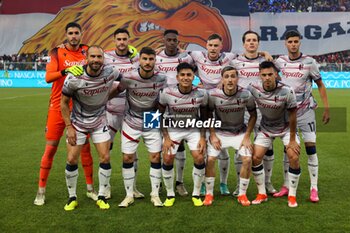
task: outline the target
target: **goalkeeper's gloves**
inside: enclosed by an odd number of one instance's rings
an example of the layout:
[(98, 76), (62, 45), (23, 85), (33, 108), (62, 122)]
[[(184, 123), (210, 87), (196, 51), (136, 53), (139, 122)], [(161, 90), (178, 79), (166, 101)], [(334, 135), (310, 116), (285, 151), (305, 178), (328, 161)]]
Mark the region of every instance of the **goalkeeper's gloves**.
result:
[(130, 45), (128, 45), (129, 58), (131, 59), (135, 57), (136, 56), (138, 52), (136, 48)]
[(61, 71), (61, 74), (64, 76), (68, 74), (69, 73), (73, 74), (75, 76), (79, 76), (83, 74), (84, 73), (83, 66), (78, 65), (74, 65), (76, 66), (73, 66)]

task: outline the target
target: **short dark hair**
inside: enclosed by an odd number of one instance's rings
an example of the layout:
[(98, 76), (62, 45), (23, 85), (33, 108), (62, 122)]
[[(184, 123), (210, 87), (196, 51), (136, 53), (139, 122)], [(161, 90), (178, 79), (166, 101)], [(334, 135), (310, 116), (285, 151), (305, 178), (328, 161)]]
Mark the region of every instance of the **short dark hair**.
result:
[(235, 70), (236, 71), (236, 75), (238, 76), (238, 72), (237, 69), (232, 66), (227, 66), (223, 68), (221, 72), (221, 77), (223, 77), (224, 73), (228, 71)]
[(156, 55), (156, 54), (155, 50), (150, 47), (144, 47), (140, 50), (139, 55), (141, 56), (143, 54), (152, 55)]
[(255, 34), (257, 37), (258, 42), (260, 42), (260, 36), (257, 32), (249, 30), (245, 32), (242, 37), (242, 42), (244, 43), (245, 42), (245, 38), (247, 34)]
[(186, 69), (191, 69), (193, 72), (194, 74), (196, 71), (196, 70), (195, 66), (192, 65), (186, 62), (181, 62), (183, 63), (179, 63), (179, 65), (175, 68), (177, 69), (177, 73), (179, 73), (181, 70)]
[(172, 33), (178, 35), (178, 31), (174, 29), (168, 29), (164, 31), (163, 36), (167, 36), (165, 35)]
[(130, 38), (130, 35), (127, 29), (121, 28), (117, 28), (119, 29), (116, 29), (113, 35), (114, 37), (118, 34), (122, 33), (126, 33)]
[(290, 30), (286, 32), (285, 35), (285, 40), (289, 39), (291, 37), (299, 37), (300, 40), (302, 37), (300, 33), (298, 31), (294, 30)]
[(78, 28), (80, 31), (82, 30), (80, 24), (79, 24), (75, 22), (71, 22), (67, 24), (65, 28), (66, 33), (68, 29), (74, 27)]
[(221, 42), (223, 40), (221, 36), (219, 34), (213, 33), (215, 34), (211, 34), (208, 38), (207, 40), (209, 41), (210, 40), (219, 39)]
[(259, 66), (259, 71), (263, 69), (273, 68), (277, 73), (278, 70), (273, 62), (269, 61), (264, 61), (260, 63)]

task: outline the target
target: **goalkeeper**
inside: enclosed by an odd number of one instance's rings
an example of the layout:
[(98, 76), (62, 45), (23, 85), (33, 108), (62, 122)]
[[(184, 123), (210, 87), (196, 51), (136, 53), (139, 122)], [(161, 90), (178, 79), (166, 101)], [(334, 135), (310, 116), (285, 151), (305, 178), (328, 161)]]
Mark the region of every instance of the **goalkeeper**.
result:
[[(65, 30), (66, 44), (58, 48), (55, 48), (50, 51), (50, 60), (46, 67), (46, 82), (52, 83), (52, 87), (45, 131), (46, 141), (45, 150), (41, 160), (39, 179), (39, 188), (33, 204), (40, 206), (45, 204), (45, 199), (46, 185), (47, 181), (53, 161), (55, 155), (61, 138), (66, 127), (61, 115), (60, 104), (63, 84), (67, 73), (71, 73), (74, 75), (80, 75), (83, 73), (83, 69), (78, 65), (85, 65), (86, 53), (88, 46), (81, 44), (82, 32), (80, 24), (74, 23), (67, 23)], [(97, 201), (97, 195), (94, 190), (93, 185), (93, 162), (90, 150), (90, 146), (88, 142), (84, 146), (81, 153), (81, 158), (86, 180), (87, 188), (87, 197)]]

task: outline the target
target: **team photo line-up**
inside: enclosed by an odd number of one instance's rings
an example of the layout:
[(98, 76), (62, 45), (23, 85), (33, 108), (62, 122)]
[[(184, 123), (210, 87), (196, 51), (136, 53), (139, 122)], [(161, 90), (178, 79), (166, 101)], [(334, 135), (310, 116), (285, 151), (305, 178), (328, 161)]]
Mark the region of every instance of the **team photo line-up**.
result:
[[(108, 201), (111, 197), (111, 173), (110, 154), (117, 131), (121, 133), (122, 173), (126, 196), (118, 206), (124, 208), (134, 203), (134, 199), (145, 198), (135, 185), (138, 166), (137, 148), (141, 137), (149, 154), (150, 167), (151, 201), (155, 207), (172, 207), (175, 202), (175, 191), (181, 196), (188, 196), (183, 180), (186, 157), (184, 142), (188, 145), (194, 164), (192, 172), (193, 183), (192, 200), (194, 206), (211, 206), (214, 200), (215, 164), (217, 159), (220, 173), (220, 195), (233, 195), (241, 205), (260, 204), (268, 200), (268, 195), (275, 197), (288, 196), (288, 207), (297, 207), (296, 193), (301, 172), (299, 161), (301, 147), (297, 131), (301, 132), (308, 158), (308, 170), (310, 178), (310, 202), (319, 203), (318, 188), (318, 159), (316, 151), (316, 129), (315, 110), (317, 104), (312, 95), (312, 82), (316, 83), (324, 109), (322, 121), (325, 125), (330, 121), (328, 98), (316, 61), (300, 52), (301, 36), (297, 31), (288, 31), (285, 35), (286, 54), (274, 60), (269, 53), (258, 50), (260, 38), (255, 31), (246, 31), (242, 37), (244, 53), (240, 55), (229, 52), (221, 52), (223, 43), (221, 36), (214, 33), (207, 38), (206, 51), (187, 51), (179, 48), (178, 32), (172, 28), (164, 31), (164, 47), (156, 50), (145, 46), (139, 51), (129, 44), (130, 36), (126, 29), (119, 28), (114, 33), (115, 49), (105, 50), (98, 45), (81, 45), (82, 31), (80, 24), (72, 22), (65, 26), (66, 42), (50, 51), (50, 59), (46, 67), (46, 80), (52, 87), (45, 132), (46, 144), (41, 160), (38, 189), (34, 204), (39, 206), (44, 205), (47, 179), (61, 138), (66, 129), (67, 158), (65, 176), (69, 197), (64, 209), (69, 212), (78, 206), (76, 190), (78, 175), (78, 162), (80, 157), (86, 180), (87, 197), (95, 201), (99, 209), (110, 209)], [(274, 158), (273, 144), (274, 138), (280, 138), (284, 145), (284, 183), (278, 192), (271, 183)], [(235, 150), (234, 163), (237, 174), (237, 187), (231, 194), (227, 186), (230, 158), (228, 150), (231, 146)], [(98, 193), (94, 190), (93, 177), (93, 162), (89, 141), (93, 142), (99, 157), (98, 179), (99, 183)], [(252, 173), (259, 192), (254, 200), (249, 201), (246, 194)], [(163, 203), (158, 195), (161, 184), (166, 190), (166, 198)], [(201, 82), (196, 86), (192, 85), (196, 74)]]

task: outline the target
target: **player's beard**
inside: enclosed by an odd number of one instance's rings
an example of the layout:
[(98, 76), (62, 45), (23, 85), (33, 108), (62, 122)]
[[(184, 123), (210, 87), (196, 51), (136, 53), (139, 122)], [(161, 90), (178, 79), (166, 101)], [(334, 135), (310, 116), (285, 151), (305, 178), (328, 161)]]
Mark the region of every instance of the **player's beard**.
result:
[(143, 66), (140, 66), (143, 71), (147, 73), (153, 72), (154, 68), (154, 66), (148, 65), (146, 69), (146, 65)]
[(92, 62), (88, 64), (89, 68), (94, 72), (97, 73), (101, 68), (103, 64), (99, 62)]
[(72, 39), (68, 42), (70, 46), (75, 47), (79, 45), (80, 44), (80, 40)]
[(207, 55), (209, 56), (209, 60), (217, 60), (219, 57), (219, 53), (213, 52), (211, 52)]
[(275, 87), (273, 83), (273, 81), (269, 80), (268, 81), (264, 81), (263, 84), (264, 89), (267, 91), (271, 91), (275, 89)]

